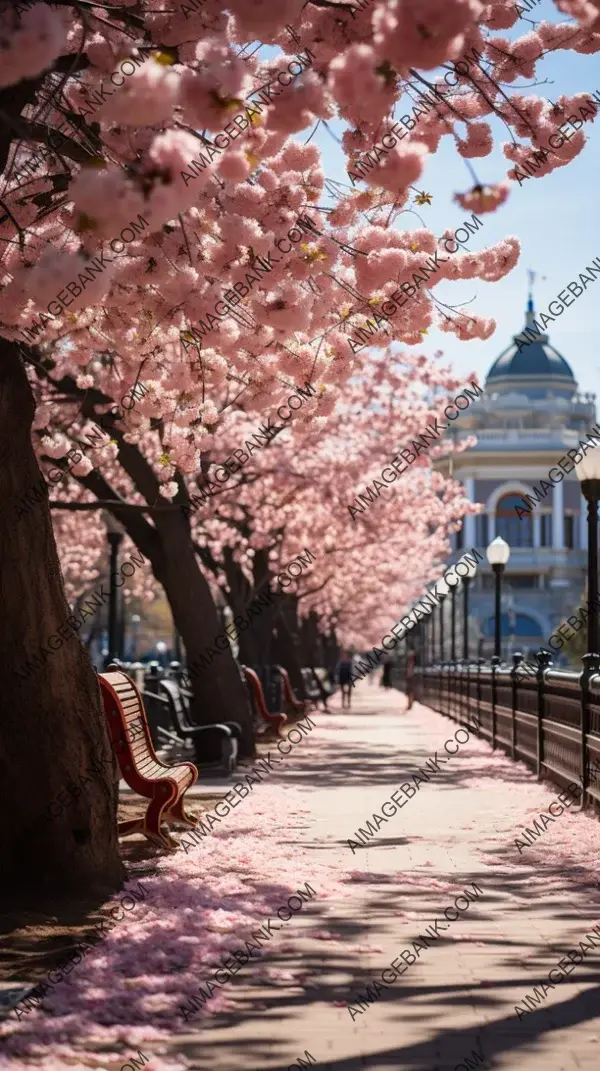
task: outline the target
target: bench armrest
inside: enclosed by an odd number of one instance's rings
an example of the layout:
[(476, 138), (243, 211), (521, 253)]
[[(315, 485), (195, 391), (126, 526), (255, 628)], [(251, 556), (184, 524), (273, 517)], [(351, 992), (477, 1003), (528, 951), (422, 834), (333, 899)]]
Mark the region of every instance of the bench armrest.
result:
[(169, 704), (168, 700), (162, 696), (156, 693), (143, 690), (139, 692), (145, 702), (148, 698), (153, 701), (157, 701), (168, 708)]

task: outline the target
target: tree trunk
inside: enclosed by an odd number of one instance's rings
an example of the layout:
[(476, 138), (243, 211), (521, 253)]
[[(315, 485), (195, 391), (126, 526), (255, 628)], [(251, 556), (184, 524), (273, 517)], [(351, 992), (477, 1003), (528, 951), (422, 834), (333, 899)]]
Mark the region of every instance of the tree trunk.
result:
[[(234, 616), (244, 616), (256, 593), (261, 594), (269, 591), (271, 578), (269, 567), (267, 550), (260, 550), (255, 553), (253, 565), (253, 584), (250, 583), (235, 560), (230, 548), (225, 548), (224, 559), (228, 588), (226, 596)], [(239, 660), (242, 665), (255, 666), (272, 664), (274, 659), (273, 632), (280, 595), (275, 595), (275, 603), (263, 607), (260, 614), (250, 619), (249, 627), (239, 634)]]
[[(208, 583), (199, 567), (190, 535), (188, 523), (182, 512), (175, 511), (167, 514), (155, 514), (156, 529), (161, 541), (160, 553), (151, 555), (154, 574), (163, 587), (170, 606), (174, 622), (185, 647), (193, 694), (192, 717), (199, 725), (232, 720), (241, 724), (240, 756), (251, 757), (255, 754), (253, 727), (245, 690), (229, 644), (222, 650), (215, 648), (214, 639), (223, 633), (217, 608), (212, 597)], [(215, 657), (206, 655), (206, 647), (216, 651)], [(210, 665), (206, 668), (197, 659), (205, 660), (210, 658)]]
[[(44, 484), (30, 442), (35, 403), (16, 344), (0, 340), (0, 572), (1, 596), (0, 637), (4, 668), (1, 687), (2, 743), (0, 750), (0, 849), (5, 887), (28, 897), (84, 890), (107, 894), (120, 886), (126, 874), (120, 859), (116, 820), (118, 789), (115, 763), (107, 733), (97, 680), (84, 646), (66, 623), (71, 611), (66, 602)], [(44, 490), (34, 509), (25, 509), (19, 502), (34, 487)]]
[(325, 660), (325, 664), (328, 670), (334, 670), (340, 659), (340, 650), (335, 631), (333, 629), (329, 634), (323, 636), (323, 647)]
[[(222, 649), (215, 647), (215, 638), (224, 635), (218, 612), (207, 581), (200, 568), (191, 535), (189, 522), (181, 508), (153, 511), (151, 524), (138, 513), (119, 505), (111, 505), (110, 512), (123, 527), (141, 553), (149, 559), (154, 576), (162, 586), (170, 606), (174, 624), (185, 647), (188, 671), (193, 695), (191, 716), (200, 725), (236, 720), (241, 726), (240, 756), (251, 757), (255, 754), (252, 720), (245, 689), (228, 642)], [(160, 487), (151, 467), (136, 445), (128, 443), (118, 431), (119, 461), (147, 503), (157, 502)], [(113, 501), (118, 495), (98, 472), (79, 479), (81, 483), (101, 500)], [(84, 416), (96, 416), (88, 401), (88, 408), (82, 405)], [(206, 753), (207, 760), (220, 757), (218, 753)]]
[[(224, 547), (224, 567), (227, 580), (228, 589), (225, 594), (234, 618), (244, 616), (247, 607), (252, 599), (252, 586), (234, 558), (231, 548)], [(240, 664), (252, 667), (260, 663), (260, 641), (255, 628), (248, 628), (238, 634), (239, 655), (238, 656)]]
[(292, 686), (299, 699), (306, 699), (306, 694), (304, 682), (301, 671), (298, 618), (297, 611), (298, 604), (296, 596), (283, 594), (278, 599), (276, 621), (277, 637), (275, 643), (275, 658), (288, 672)]
[(312, 611), (301, 621), (301, 646), (304, 665), (316, 667), (320, 665), (319, 659), (318, 640), (318, 620), (316, 612)]

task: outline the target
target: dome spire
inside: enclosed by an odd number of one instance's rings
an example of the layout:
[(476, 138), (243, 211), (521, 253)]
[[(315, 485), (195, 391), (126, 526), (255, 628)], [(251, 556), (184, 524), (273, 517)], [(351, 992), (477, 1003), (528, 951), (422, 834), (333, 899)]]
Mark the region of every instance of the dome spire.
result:
[(537, 322), (534, 302), (533, 283), (540, 275), (529, 270), (529, 281), (526, 311), (526, 325), (519, 335), (513, 336), (512, 342), (503, 350), (490, 369), (486, 378), (485, 390), (503, 394), (517, 392), (538, 400), (549, 395), (569, 399), (577, 389), (577, 384), (571, 368), (566, 360), (550, 343), (542, 322), (543, 314), (538, 314)]
[[(529, 287), (528, 288), (527, 314), (532, 314), (534, 313), (533, 288), (533, 284), (535, 280), (535, 272), (531, 270), (528, 270)], [(529, 315), (527, 318), (529, 322)]]

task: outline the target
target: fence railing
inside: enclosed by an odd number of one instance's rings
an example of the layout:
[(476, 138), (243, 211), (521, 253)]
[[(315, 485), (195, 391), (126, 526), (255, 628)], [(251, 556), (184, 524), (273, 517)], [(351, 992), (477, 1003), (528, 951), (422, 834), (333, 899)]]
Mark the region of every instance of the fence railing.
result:
[[(514, 655), (512, 667), (494, 660), (490, 662), (452, 663), (415, 668), (414, 691), (415, 698), (457, 722), (463, 723), (493, 745), (536, 770), (538, 778), (547, 777), (560, 783), (568, 781), (577, 783), (582, 789), (582, 800), (600, 805), (600, 663), (587, 655), (581, 673), (551, 668), (549, 653), (541, 651), (537, 657), (538, 665), (536, 672), (524, 677), (521, 655)], [(404, 690), (404, 679), (396, 677), (394, 684)]]

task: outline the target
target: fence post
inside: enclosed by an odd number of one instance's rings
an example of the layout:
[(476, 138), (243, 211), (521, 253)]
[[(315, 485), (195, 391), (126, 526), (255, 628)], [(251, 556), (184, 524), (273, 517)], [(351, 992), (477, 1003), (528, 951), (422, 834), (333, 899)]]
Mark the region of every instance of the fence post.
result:
[(552, 661), (550, 653), (542, 648), (536, 656), (538, 663), (538, 667), (536, 672), (537, 688), (537, 746), (536, 750), (537, 764), (537, 776), (538, 782), (542, 777), (543, 753), (543, 728), (545, 672)]
[(148, 668), (144, 683), (144, 689), (149, 692), (156, 694), (160, 694), (159, 683), (160, 678), (163, 676), (162, 668), (158, 661), (151, 661), (148, 666)]
[(594, 652), (582, 655), (583, 669), (580, 676), (581, 710), (581, 778), (582, 792), (581, 809), (585, 808), (587, 803), (586, 792), (590, 782), (589, 773), (589, 761), (587, 739), (589, 733), (590, 719), (589, 707), (590, 703), (590, 695), (589, 682), (591, 677), (600, 671), (600, 658)]
[(517, 702), (517, 684), (516, 677), (519, 666), (523, 658), (522, 652), (515, 652), (512, 657), (513, 665), (511, 672), (511, 685), (512, 705), (511, 728), (511, 754), (514, 761), (516, 758), (516, 724)]
[(497, 694), (497, 684), (496, 675), (497, 669), (500, 664), (500, 657), (495, 655), (491, 658), (492, 672), (492, 746), (494, 750), (496, 747), (496, 716)]
[(484, 663), (483, 658), (477, 658), (476, 662), (477, 666), (477, 715), (479, 724), (481, 728), (481, 668)]
[(461, 659), (460, 669), (461, 675), (461, 685), (459, 711), (459, 719), (462, 724), (466, 712), (468, 721), (468, 703), (465, 703), (466, 698), (468, 701), (468, 691), (466, 688), (466, 665), (465, 661)]

